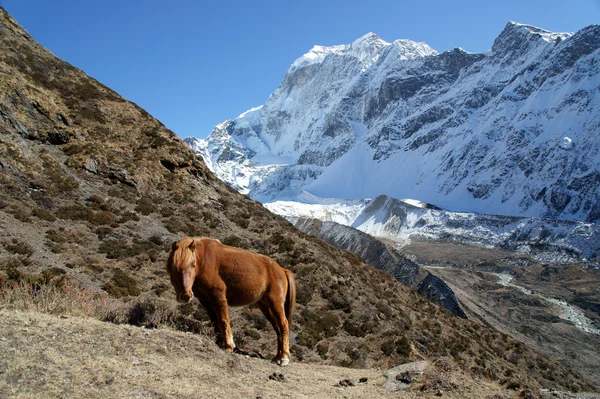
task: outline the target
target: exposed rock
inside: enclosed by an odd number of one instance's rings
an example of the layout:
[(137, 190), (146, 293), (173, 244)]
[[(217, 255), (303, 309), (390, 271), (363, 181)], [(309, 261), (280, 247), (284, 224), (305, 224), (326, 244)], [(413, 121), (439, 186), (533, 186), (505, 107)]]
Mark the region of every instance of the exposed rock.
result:
[(384, 385), (389, 391), (394, 392), (409, 390), (413, 381), (414, 377), (421, 375), (430, 364), (428, 361), (415, 361), (417, 362), (406, 363), (390, 369), (385, 372), (386, 381)]

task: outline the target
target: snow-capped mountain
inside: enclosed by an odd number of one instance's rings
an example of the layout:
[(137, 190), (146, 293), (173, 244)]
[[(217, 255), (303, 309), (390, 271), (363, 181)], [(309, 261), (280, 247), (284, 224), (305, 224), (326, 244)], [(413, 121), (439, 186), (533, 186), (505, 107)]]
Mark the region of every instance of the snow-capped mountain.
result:
[(600, 222), (600, 25), (593, 25), (574, 33), (553, 33), (531, 26), (510, 22), (496, 39), (490, 51), (483, 54), (471, 54), (459, 48), (439, 53), (422, 43), (402, 39), (389, 43), (370, 33), (348, 45), (328, 47), (316, 46), (293, 63), (280, 85), (264, 104), (217, 126), (206, 140), (186, 139), (204, 158), (211, 169), (222, 179), (235, 188), (262, 202), (311, 196), (352, 199), (373, 198), (381, 194), (397, 198), (416, 198), (448, 209), (516, 216), (531, 216)]

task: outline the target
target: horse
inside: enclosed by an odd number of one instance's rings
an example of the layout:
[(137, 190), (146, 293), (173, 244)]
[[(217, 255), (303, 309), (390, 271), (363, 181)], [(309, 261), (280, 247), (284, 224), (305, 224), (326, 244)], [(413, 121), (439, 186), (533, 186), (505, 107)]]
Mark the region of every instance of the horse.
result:
[(218, 240), (204, 237), (184, 238), (173, 243), (167, 261), (167, 271), (176, 294), (177, 301), (181, 303), (190, 303), (195, 296), (207, 312), (213, 325), (217, 339), (217, 344), (229, 352), (233, 352), (236, 348), (231, 331), (228, 306), (240, 306), (256, 304), (277, 333), (277, 353), (272, 361), (282, 366), (288, 365), (290, 360), (289, 345), (289, 331), (296, 299), (296, 289), (294, 275), (291, 271), (282, 267), (269, 257), (243, 249), (224, 245)]

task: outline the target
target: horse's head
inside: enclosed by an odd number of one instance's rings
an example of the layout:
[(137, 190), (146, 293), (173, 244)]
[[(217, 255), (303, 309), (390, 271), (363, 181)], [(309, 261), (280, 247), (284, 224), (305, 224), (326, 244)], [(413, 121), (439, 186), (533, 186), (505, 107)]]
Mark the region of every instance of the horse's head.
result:
[(187, 238), (178, 242), (174, 242), (170, 251), (167, 263), (167, 270), (170, 276), (171, 282), (175, 290), (177, 300), (182, 303), (190, 302), (194, 296), (192, 289), (196, 276), (197, 271), (196, 240)]

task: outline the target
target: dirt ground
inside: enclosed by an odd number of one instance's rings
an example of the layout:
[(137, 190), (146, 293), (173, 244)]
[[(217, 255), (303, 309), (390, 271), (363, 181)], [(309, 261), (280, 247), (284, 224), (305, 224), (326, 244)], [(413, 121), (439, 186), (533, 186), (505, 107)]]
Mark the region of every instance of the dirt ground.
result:
[[(48, 315), (34, 312), (2, 309), (0, 313), (0, 397), (5, 398), (198, 398), (374, 398), (379, 397), (412, 398), (442, 397), (449, 398), (514, 398), (519, 394), (483, 380), (475, 381), (459, 372), (440, 378), (440, 388), (420, 392), (418, 378), (408, 392), (391, 392), (384, 387), (385, 379), (384, 370), (353, 369), (294, 362), (283, 369), (266, 360), (226, 353), (218, 348), (207, 337), (165, 329), (151, 330), (125, 325), (115, 325), (86, 318)], [(451, 391), (443, 386), (452, 386)]]

